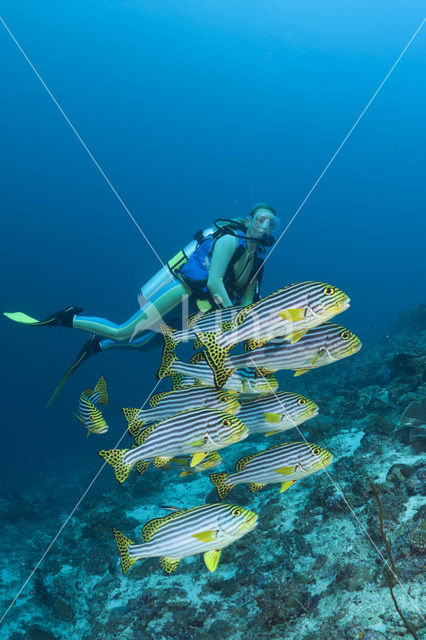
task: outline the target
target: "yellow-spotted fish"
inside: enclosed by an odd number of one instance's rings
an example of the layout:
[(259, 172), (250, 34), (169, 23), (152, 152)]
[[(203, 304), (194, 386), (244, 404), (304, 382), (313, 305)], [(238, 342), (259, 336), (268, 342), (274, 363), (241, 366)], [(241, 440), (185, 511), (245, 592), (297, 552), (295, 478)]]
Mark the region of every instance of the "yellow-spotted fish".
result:
[(301, 424), (317, 415), (318, 411), (318, 406), (310, 399), (300, 394), (282, 391), (282, 392), (272, 393), (256, 397), (252, 399), (241, 401), (241, 408), (239, 416), (249, 430), (250, 434), (255, 433), (265, 433), (267, 436), (275, 433), (279, 433)]
[(176, 457), (169, 460), (165, 466), (165, 469), (176, 469), (182, 471), (179, 475), (180, 477), (190, 475), (204, 471), (220, 465), (222, 462), (221, 456), (215, 451), (214, 451), (207, 454), (205, 458), (198, 464), (192, 467), (190, 466), (192, 458), (191, 456), (186, 456)]
[(281, 492), (285, 491), (299, 480), (325, 468), (332, 462), (332, 454), (321, 446), (304, 442), (296, 442), (277, 445), (255, 454), (241, 458), (236, 465), (236, 472), (231, 474), (223, 473), (210, 474), (210, 479), (216, 488), (220, 499), (224, 499), (236, 484), (249, 483), (249, 491), (259, 491), (267, 484), (276, 483), (281, 484)]
[(278, 290), (272, 294), (240, 310), (233, 321), (230, 329), (222, 332), (198, 330), (195, 323), (193, 329), (197, 337), (204, 346), (206, 359), (213, 370), (218, 387), (222, 387), (232, 372), (225, 363), (230, 349), (239, 342), (246, 341), (250, 350), (259, 348), (272, 339), (280, 337), (294, 344), (302, 338), (307, 331), (329, 320), (349, 307), (350, 300), (347, 295), (334, 286), (324, 283), (310, 281), (293, 284)]
[(187, 389), (157, 393), (151, 396), (149, 400), (150, 409), (144, 410), (139, 410), (137, 414), (137, 419), (145, 423), (159, 421), (184, 410), (206, 407), (224, 411), (230, 413), (237, 414), (241, 408), (236, 396), (235, 392), (218, 390), (204, 386), (193, 386)]
[[(292, 344), (281, 338), (276, 338), (257, 348), (244, 354), (226, 357), (225, 366), (229, 372), (245, 367), (253, 367), (260, 375), (265, 376), (279, 370), (294, 370), (296, 377), (312, 369), (327, 365), (354, 354), (361, 348), (361, 343), (358, 337), (350, 331), (339, 325), (332, 323), (325, 323), (310, 330), (297, 342)], [(216, 385), (219, 389), (227, 377), (215, 376)]]
[(106, 385), (105, 377), (102, 375), (94, 389), (85, 389), (81, 394), (79, 400), (79, 414), (74, 414), (82, 423), (87, 429), (87, 437), (91, 433), (100, 434), (105, 433), (109, 428), (100, 410), (95, 404), (108, 405), (109, 401)]
[(163, 467), (170, 459), (184, 455), (192, 455), (190, 467), (198, 465), (206, 456), (209, 452), (218, 450), (248, 437), (247, 427), (234, 415), (212, 409), (193, 409), (182, 412), (150, 426), (143, 430), (137, 437), (138, 446), (131, 449), (116, 449), (99, 451), (99, 455), (105, 459), (114, 469), (117, 480), (121, 483), (126, 479), (134, 465), (137, 465), (137, 470), (141, 475), (147, 468), (152, 460), (155, 467)]
[(163, 517), (154, 519), (146, 523), (142, 530), (142, 544), (135, 544), (116, 529), (113, 529), (115, 538), (119, 552), (123, 574), (127, 572), (138, 559), (149, 557), (161, 557), (160, 563), (164, 571), (169, 574), (176, 570), (182, 558), (202, 553), (207, 567), (211, 572), (215, 571), (219, 562), (222, 549), (228, 546), (254, 529), (257, 523), (257, 514), (242, 507), (234, 505), (220, 503), (206, 505), (175, 512)]
[[(213, 371), (207, 363), (202, 352), (195, 354), (189, 363), (185, 363), (178, 360), (174, 354), (172, 349), (165, 349), (163, 352), (162, 361), (157, 376), (160, 379), (169, 376), (176, 380), (176, 376), (183, 376), (178, 380), (191, 380), (196, 379), (198, 386), (199, 384), (211, 387), (215, 387), (215, 377)], [(254, 395), (276, 391), (278, 388), (278, 382), (274, 376), (270, 374), (263, 376), (261, 374), (257, 375), (252, 368), (247, 367), (244, 367), (232, 373), (223, 385), (223, 390), (234, 391), (240, 394)]]

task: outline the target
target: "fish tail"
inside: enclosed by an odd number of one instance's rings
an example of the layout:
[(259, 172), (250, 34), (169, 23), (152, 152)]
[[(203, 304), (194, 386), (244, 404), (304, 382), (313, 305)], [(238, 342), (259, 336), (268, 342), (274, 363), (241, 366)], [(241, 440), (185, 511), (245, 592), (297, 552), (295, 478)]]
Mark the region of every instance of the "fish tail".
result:
[(235, 369), (225, 367), (225, 362), (229, 351), (229, 347), (224, 347), (220, 345), (214, 332), (196, 332), (197, 337), (203, 345), (205, 349), (205, 358), (207, 362), (212, 370), (214, 376), (215, 384), (218, 389), (223, 387)]
[(130, 450), (128, 449), (112, 449), (108, 450), (102, 450), (97, 453), (109, 464), (113, 467), (115, 474), (116, 478), (119, 483), (123, 483), (129, 475), (131, 470), (134, 465), (132, 464), (126, 464), (123, 459), (125, 454)]
[(219, 497), (222, 501), (225, 498), (235, 485), (231, 485), (226, 482), (227, 477), (228, 478), (229, 474), (225, 473), (217, 473), (209, 475), (210, 480), (216, 488)]
[(120, 532), (113, 527), (113, 532), (120, 556), (120, 560), (123, 573), (124, 576), (130, 568), (137, 562), (138, 558), (134, 558), (130, 556), (129, 551), (129, 547), (135, 544)]
[(160, 322), (159, 325), (160, 330), (163, 335), (164, 339), (164, 344), (160, 367), (157, 373), (157, 378), (161, 380), (165, 377), (170, 376), (172, 372), (171, 365), (178, 359), (174, 353), (177, 344), (166, 329), (172, 331), (168, 326)]

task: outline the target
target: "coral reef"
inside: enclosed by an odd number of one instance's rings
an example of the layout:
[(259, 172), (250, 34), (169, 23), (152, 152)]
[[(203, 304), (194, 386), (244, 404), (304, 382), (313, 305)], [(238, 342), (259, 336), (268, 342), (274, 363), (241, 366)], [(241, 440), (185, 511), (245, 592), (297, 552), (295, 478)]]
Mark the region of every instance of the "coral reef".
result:
[[(159, 505), (193, 506), (218, 500), (206, 474), (179, 479), (175, 472), (149, 469), (142, 478), (131, 476), (122, 487), (109, 478), (97, 483), (68, 523), (0, 628), (0, 637), (10, 640), (116, 640), (217, 640), (229, 639), (290, 640), (398, 640), (408, 633), (393, 605), (389, 592), (388, 556), (380, 525), (377, 502), (368, 482), (372, 481), (380, 497), (384, 529), (393, 558), (396, 576), (394, 590), (402, 612), (419, 639), (426, 637), (420, 597), (425, 591), (424, 557), (426, 546), (426, 470), (423, 462), (426, 388), (426, 307), (421, 306), (408, 313), (383, 340), (360, 353), (360, 357), (295, 379), (283, 373), (279, 386), (309, 395), (320, 407), (320, 415), (300, 427), (308, 441), (321, 443), (336, 456), (328, 471), (306, 479), (281, 494), (276, 484), (252, 495), (244, 485), (236, 486), (228, 501), (251, 507), (260, 514), (256, 531), (223, 551), (217, 571), (210, 575), (199, 556), (183, 559), (176, 574), (164, 576), (156, 558), (142, 560), (123, 577), (111, 528), (113, 524), (134, 540), (140, 540), (142, 523), (163, 513)], [(1, 503), (3, 515), (2, 547), (9, 550), (0, 566), (3, 591), (1, 603), (6, 608), (65, 519), (67, 506), (55, 510), (49, 497), (49, 487), (41, 485), (22, 495), (6, 496)], [(242, 456), (269, 445), (299, 438), (296, 431), (266, 439), (259, 434), (223, 452), (224, 469), (229, 469)], [(54, 489), (61, 496), (61, 484), (58, 478)]]

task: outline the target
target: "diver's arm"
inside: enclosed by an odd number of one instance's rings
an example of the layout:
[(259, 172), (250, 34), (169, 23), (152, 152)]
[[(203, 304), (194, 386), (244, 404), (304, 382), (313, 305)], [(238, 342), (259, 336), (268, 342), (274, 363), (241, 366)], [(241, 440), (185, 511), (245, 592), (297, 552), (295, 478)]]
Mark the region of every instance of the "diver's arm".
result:
[(209, 271), (209, 275), (207, 283), (207, 287), (213, 299), (224, 307), (231, 307), (233, 304), (229, 297), (224, 285), (223, 279), (231, 259), (234, 254), (238, 244), (238, 240), (234, 235), (226, 234), (216, 241), (214, 247)]
[(256, 277), (253, 281), (249, 282), (244, 291), (241, 302), (242, 306), (247, 306), (252, 303), (255, 296), (257, 285), (257, 280)]

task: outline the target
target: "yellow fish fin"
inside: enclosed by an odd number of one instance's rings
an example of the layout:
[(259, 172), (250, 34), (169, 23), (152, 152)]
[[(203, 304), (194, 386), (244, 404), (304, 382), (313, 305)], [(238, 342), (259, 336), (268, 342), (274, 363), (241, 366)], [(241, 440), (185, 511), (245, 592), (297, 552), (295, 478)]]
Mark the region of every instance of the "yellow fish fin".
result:
[(176, 517), (182, 513), (182, 511), (175, 511), (163, 517), (155, 518), (147, 522), (143, 527), (141, 533), (142, 540), (146, 543), (150, 541), (153, 535), (166, 523)]
[(247, 352), (254, 350), (261, 347), (269, 341), (265, 338), (261, 339), (252, 338), (247, 340), (244, 344), (244, 350)]
[(278, 423), (282, 421), (282, 415), (277, 413), (271, 413), (267, 412), (265, 413), (264, 414), (265, 420), (269, 423)]
[(204, 452), (200, 452), (196, 453), (192, 456), (190, 464), (190, 467), (194, 467), (195, 466), (205, 458), (207, 454)]
[(124, 455), (130, 450), (128, 449), (114, 449), (110, 450), (102, 450), (97, 453), (109, 464), (113, 467), (115, 474), (116, 478), (118, 482), (123, 483), (130, 473), (134, 465), (132, 464), (126, 464), (123, 460)]
[(282, 431), (278, 430), (274, 431), (272, 431), (265, 433), (265, 437), (270, 437), (268, 436), (274, 435), (280, 433), (282, 433)]
[(307, 372), (310, 371), (310, 368), (304, 368), (306, 369), (301, 369), (297, 370), (294, 374), (294, 377), (298, 377), (298, 376), (302, 375)]
[(282, 311), (278, 312), (278, 316), (285, 320), (292, 322), (296, 322), (304, 319), (305, 315), (305, 312), (303, 308), (297, 308), (293, 309), (286, 309)]
[(154, 468), (160, 468), (158, 467), (166, 468), (164, 467), (168, 464), (166, 463), (172, 458), (168, 457), (162, 456), (158, 456), (154, 458), (153, 463)]
[(210, 542), (216, 539), (216, 531), (214, 530), (208, 530), (206, 531), (200, 532), (192, 535), (192, 537), (196, 538), (201, 541), (204, 542)]
[(249, 490), (252, 492), (256, 491), (260, 491), (266, 484), (254, 483), (256, 482), (252, 482), (250, 483), (249, 484)]
[(123, 576), (129, 570), (138, 559), (131, 557), (128, 550), (130, 546), (134, 545), (134, 543), (120, 532), (113, 527), (113, 532), (120, 556), (121, 565), (123, 573)]
[(310, 364), (312, 365), (315, 364), (320, 357), (323, 353), (325, 351), (321, 350), (317, 353), (317, 354), (312, 360)]
[(290, 475), (296, 472), (296, 467), (292, 466), (288, 466), (286, 467), (282, 467), (274, 470), (275, 473), (278, 473), (284, 475)]
[(77, 413), (73, 412), (73, 414), (80, 422), (84, 424), (84, 421)]
[(180, 560), (181, 559), (175, 559), (166, 557), (162, 557), (160, 561), (160, 564), (163, 570), (168, 574), (170, 574), (174, 572), (177, 568), (179, 564)]
[(285, 340), (288, 340), (293, 344), (297, 342), (306, 334), (308, 330), (304, 330), (300, 330), (290, 334), (285, 337)]
[[(190, 364), (196, 364), (200, 362), (205, 361), (204, 353), (202, 352), (201, 352), (194, 354), (190, 359)], [(203, 344), (200, 342), (198, 347), (193, 346), (195, 347), (193, 348), (202, 348)]]
[(100, 398), (98, 402), (100, 404), (104, 405), (108, 405), (109, 403), (109, 397), (107, 392), (106, 381), (105, 377), (103, 374), (98, 381), (95, 387), (94, 391), (96, 394), (96, 392), (100, 394)]
[(191, 472), (186, 470), (184, 471), (182, 471), (179, 475), (179, 477), (182, 477), (187, 475), (191, 475)]
[(218, 565), (221, 553), (221, 549), (217, 550), (214, 550), (206, 552), (203, 554), (204, 561), (209, 571), (214, 572)]
[(185, 443), (186, 446), (191, 446), (198, 447), (203, 446), (206, 442), (206, 440), (204, 439), (199, 439), (201, 440)]
[(236, 471), (242, 471), (250, 460), (255, 457), (256, 454), (253, 454), (243, 457), (237, 461), (236, 466)]
[(170, 392), (160, 392), (152, 395), (149, 400), (149, 406), (152, 408), (156, 407), (158, 403), (163, 397), (169, 393)]
[(174, 352), (176, 345), (171, 336), (163, 332), (164, 327), (167, 326), (160, 322), (159, 325), (160, 330), (163, 334), (164, 339), (164, 343), (163, 350), (160, 367), (157, 373), (157, 378), (161, 380), (165, 377), (170, 376), (172, 372), (172, 365), (177, 359)]
[(226, 367), (225, 364), (229, 349), (228, 347), (223, 347), (218, 343), (216, 334), (212, 332), (196, 332), (197, 338), (201, 341), (205, 348), (204, 356), (206, 360), (213, 372), (216, 388), (222, 388), (235, 370), (231, 368)]
[(174, 373), (170, 376), (172, 385), (172, 390), (177, 390), (182, 388), (182, 386), (183, 374), (180, 374)]
[(255, 371), (255, 376), (258, 377), (263, 377), (268, 376), (274, 373), (275, 372), (271, 370), (261, 366), (259, 367), (257, 367)]
[(282, 483), (281, 486), (280, 492), (284, 492), (285, 491), (289, 488), (294, 484), (295, 484), (295, 481), (294, 481), (289, 480)]
[(210, 480), (216, 488), (220, 499), (223, 500), (232, 489), (234, 485), (231, 485), (226, 482), (227, 477), (228, 478), (229, 474), (225, 473), (217, 473), (209, 475)]
[(136, 468), (137, 472), (141, 475), (144, 474), (148, 467), (151, 461), (141, 460), (136, 463)]
[(157, 426), (158, 423), (155, 423), (138, 432), (134, 437), (135, 439), (135, 443), (139, 446), (143, 445), (148, 437)]

